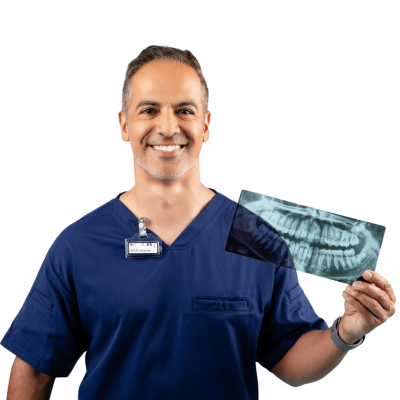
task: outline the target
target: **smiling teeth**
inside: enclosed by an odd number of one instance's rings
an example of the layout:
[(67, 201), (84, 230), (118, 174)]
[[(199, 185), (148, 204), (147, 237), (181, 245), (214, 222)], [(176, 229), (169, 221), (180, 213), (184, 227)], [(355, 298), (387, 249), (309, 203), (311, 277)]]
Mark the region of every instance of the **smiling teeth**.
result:
[(158, 150), (165, 151), (173, 151), (180, 148), (182, 146), (178, 145), (172, 145), (174, 146), (168, 145), (170, 146), (153, 146), (153, 148)]

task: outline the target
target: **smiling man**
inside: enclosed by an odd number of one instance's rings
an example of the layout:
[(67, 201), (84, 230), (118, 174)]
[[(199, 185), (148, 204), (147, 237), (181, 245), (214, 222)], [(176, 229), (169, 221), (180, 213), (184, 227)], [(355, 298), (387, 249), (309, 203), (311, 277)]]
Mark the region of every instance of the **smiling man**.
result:
[(210, 113), (207, 109), (208, 91), (204, 78), (202, 85), (200, 67), (192, 55), (187, 52), (187, 57), (193, 62), (198, 72), (192, 66), (175, 60), (158, 60), (142, 65), (146, 60), (145, 55), (134, 61), (128, 67), (123, 96), (123, 106), (119, 116), (123, 140), (130, 142), (134, 158), (135, 186), (119, 198), (133, 214), (139, 217), (146, 215), (149, 219), (148, 228), (154, 231), (167, 245), (171, 245), (178, 236), (212, 199), (215, 193), (200, 182), (199, 165), (199, 155), (202, 145), (209, 137)]
[[(79, 400), (139, 399), (148, 400), (209, 399), (258, 400), (256, 361), (290, 385), (297, 386), (321, 379), (335, 367), (349, 350), (358, 346), (365, 335), (393, 315), (395, 298), (392, 288), (384, 278), (373, 272), (364, 276), (372, 285), (362, 281), (348, 286), (345, 293), (345, 314), (330, 328), (315, 313), (299, 284), (295, 270), (226, 252), (225, 247), (237, 203), (200, 183), (199, 156), (202, 146), (209, 138), (208, 89), (199, 64), (191, 53), (168, 47), (150, 46), (129, 64), (123, 90), (123, 105), (119, 118), (123, 140), (130, 143), (134, 161), (135, 183), (130, 190), (122, 193), (67, 227), (56, 239), (47, 254), (23, 306), (0, 344), (16, 355), (11, 374), (8, 399), (49, 399), (55, 377), (67, 377), (84, 351), (87, 371), (79, 389)], [(125, 240), (138, 233), (138, 220), (147, 216), (147, 231), (163, 240), (161, 257), (127, 258), (125, 252)]]

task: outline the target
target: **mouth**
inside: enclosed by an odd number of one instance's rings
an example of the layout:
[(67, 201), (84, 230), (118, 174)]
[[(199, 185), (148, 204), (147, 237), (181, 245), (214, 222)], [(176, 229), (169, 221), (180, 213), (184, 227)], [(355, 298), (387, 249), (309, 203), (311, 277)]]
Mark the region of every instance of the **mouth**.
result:
[(182, 144), (179, 144), (175, 145), (166, 145), (168, 146), (162, 145), (147, 145), (160, 153), (166, 153), (170, 154), (178, 152), (181, 149), (187, 146), (187, 145)]

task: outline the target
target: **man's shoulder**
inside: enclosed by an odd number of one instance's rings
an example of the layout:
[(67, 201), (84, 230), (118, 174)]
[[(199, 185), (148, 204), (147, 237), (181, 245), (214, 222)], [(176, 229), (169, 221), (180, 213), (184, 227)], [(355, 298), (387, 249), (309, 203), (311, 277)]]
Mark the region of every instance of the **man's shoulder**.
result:
[(215, 190), (218, 194), (219, 195), (221, 196), (228, 201), (228, 202), (233, 204), (234, 205), (238, 204), (237, 203), (225, 195), (220, 192), (219, 191)]
[(113, 217), (109, 205), (116, 199), (114, 198), (105, 203), (84, 215), (64, 228), (55, 240), (54, 245), (61, 242), (64, 243), (81, 242), (82, 238), (87, 236), (88, 234), (97, 232), (103, 228), (112, 221)]
[(237, 203), (230, 198), (223, 194), (215, 190), (217, 195), (219, 196), (218, 203), (219, 203), (219, 207), (216, 211), (218, 215), (218, 220), (230, 226), (235, 213), (237, 207)]

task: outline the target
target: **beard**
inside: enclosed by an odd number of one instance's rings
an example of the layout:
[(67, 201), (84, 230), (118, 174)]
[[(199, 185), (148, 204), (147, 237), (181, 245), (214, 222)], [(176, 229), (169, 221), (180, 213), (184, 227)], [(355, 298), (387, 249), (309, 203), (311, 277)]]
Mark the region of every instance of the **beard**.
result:
[(156, 179), (165, 180), (173, 180), (178, 178), (182, 176), (195, 164), (199, 157), (197, 157), (193, 160), (188, 160), (184, 162), (179, 165), (172, 164), (165, 168), (158, 168), (153, 165), (149, 158), (137, 153), (138, 152), (133, 151), (133, 155), (134, 159), (140, 167), (146, 171)]

